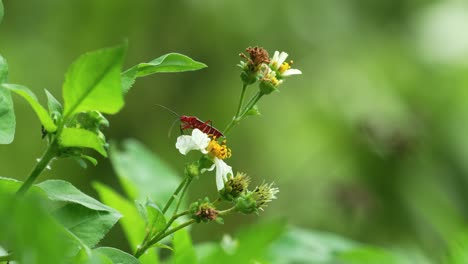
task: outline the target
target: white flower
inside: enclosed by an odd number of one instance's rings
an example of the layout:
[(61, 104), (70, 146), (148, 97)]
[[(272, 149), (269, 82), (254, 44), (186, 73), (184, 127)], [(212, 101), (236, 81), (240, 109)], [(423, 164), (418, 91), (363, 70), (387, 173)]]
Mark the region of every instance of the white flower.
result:
[(291, 63), (286, 62), (286, 57), (287, 59), (288, 55), (285, 51), (280, 53), (276, 50), (269, 64), (272, 69), (280, 73), (281, 77), (286, 77), (288, 76), (302, 74), (301, 70), (295, 69), (291, 69)]
[[(198, 150), (204, 154), (208, 154), (208, 146), (211, 140), (208, 135), (197, 129), (192, 130), (192, 135), (182, 135), (177, 138), (176, 147), (182, 155), (186, 155), (189, 151), (194, 150)], [(228, 176), (233, 174), (232, 167), (228, 165), (221, 159), (217, 157), (213, 157), (213, 164), (210, 168), (201, 170), (201, 173), (214, 170), (216, 167), (216, 183), (218, 191), (224, 189), (224, 183), (228, 180)]]
[(207, 148), (210, 141), (210, 139), (207, 134), (204, 133), (198, 129), (194, 129), (192, 132), (192, 135), (182, 135), (177, 138), (176, 147), (179, 151), (181, 154), (186, 155), (189, 151), (194, 150), (198, 150), (202, 152), (203, 154), (207, 154), (209, 152), (205, 149)]
[(202, 169), (202, 173), (205, 171), (212, 171), (215, 167), (216, 169), (216, 182), (217, 190), (219, 191), (223, 189), (225, 184), (228, 180), (228, 177), (230, 174), (231, 178), (233, 174), (232, 167), (226, 164), (223, 160), (216, 157), (214, 159), (214, 163), (210, 168), (206, 169)]

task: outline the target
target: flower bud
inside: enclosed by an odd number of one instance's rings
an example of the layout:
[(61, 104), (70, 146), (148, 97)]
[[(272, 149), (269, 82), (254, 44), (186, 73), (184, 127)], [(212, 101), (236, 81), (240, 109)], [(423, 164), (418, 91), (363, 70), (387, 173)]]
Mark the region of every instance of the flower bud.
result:
[(277, 198), (276, 195), (279, 191), (279, 188), (273, 187), (273, 183), (269, 184), (264, 183), (257, 187), (256, 187), (254, 191), (248, 191), (244, 193), (236, 199), (236, 206), (237, 210), (243, 213), (247, 214), (254, 213), (258, 213), (258, 210), (264, 210), (268, 203)]
[(274, 91), (278, 91), (275, 84), (269, 80), (263, 79), (259, 84), (259, 89), (262, 94), (267, 95), (273, 92)]
[(199, 163), (200, 162), (195, 162), (187, 164), (186, 163), (185, 170), (185, 174), (190, 177), (193, 178), (198, 177), (200, 172)]
[(223, 189), (219, 192), (221, 196), (224, 200), (232, 201), (246, 191), (250, 182), (250, 178), (244, 173), (239, 173), (239, 171), (235, 177), (231, 177), (226, 181)]
[(198, 201), (191, 204), (189, 209), (191, 214), (192, 219), (196, 220), (197, 223), (200, 223), (201, 221), (205, 222), (205, 223), (210, 221), (217, 220), (218, 216), (218, 212), (214, 206), (209, 200), (207, 197), (203, 199), (199, 199)]

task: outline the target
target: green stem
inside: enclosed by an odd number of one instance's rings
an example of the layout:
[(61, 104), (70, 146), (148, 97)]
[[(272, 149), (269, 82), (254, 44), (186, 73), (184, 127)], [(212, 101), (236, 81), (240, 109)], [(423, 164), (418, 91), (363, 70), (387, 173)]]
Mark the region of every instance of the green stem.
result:
[(181, 190), (185, 185), (186, 180), (187, 182), (188, 177), (185, 177), (178, 187), (177, 188), (166, 204), (162, 211), (163, 214), (167, 211), (175, 198)]
[(255, 105), (261, 98), (264, 94), (260, 92), (258, 92), (249, 102), (246, 106), (244, 110), (239, 118), (242, 120), (244, 118), (248, 111), (252, 109)]
[(230, 208), (222, 211), (218, 211), (218, 215), (222, 215), (220, 216), (226, 215), (232, 212), (236, 211), (236, 206), (234, 206)]
[(161, 240), (171, 234), (179, 230), (196, 222), (196, 220), (192, 219), (176, 227), (169, 230), (160, 236), (156, 242), (155, 243)]
[(245, 95), (246, 87), (247, 89), (247, 84), (244, 84), (242, 88), (242, 90), (239, 103), (235, 116), (236, 119), (239, 116), (241, 108), (242, 107)]
[(177, 204), (173, 214), (173, 218), (176, 215), (179, 208), (184, 195), (185, 195), (186, 192), (188, 187), (193, 179), (193, 177), (189, 177), (186, 181), (186, 185), (185, 183), (183, 190), (182, 188), (182, 192), (179, 196)]
[(55, 141), (52, 141), (49, 145), (43, 156), (42, 156), (29, 175), (25, 182), (23, 182), (23, 183), (19, 189), (16, 194), (19, 196), (23, 195), (32, 185), (37, 178), (42, 172), (49, 164), (52, 159), (57, 156), (58, 150), (58, 146)]

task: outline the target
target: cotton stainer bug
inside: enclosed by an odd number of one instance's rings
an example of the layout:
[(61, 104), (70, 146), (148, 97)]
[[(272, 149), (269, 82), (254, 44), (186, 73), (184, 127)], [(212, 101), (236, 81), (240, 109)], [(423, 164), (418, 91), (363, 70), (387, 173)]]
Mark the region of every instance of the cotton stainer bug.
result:
[(158, 106), (159, 106), (171, 112), (176, 115), (179, 119), (180, 123), (180, 127), (181, 131), (183, 131), (189, 129), (198, 129), (204, 133), (209, 135), (213, 137), (219, 138), (224, 137), (224, 134), (220, 131), (211, 125), (211, 120), (209, 120), (205, 121), (205, 122), (194, 116), (180, 115), (177, 114), (177, 113), (170, 109), (164, 106), (158, 104)]

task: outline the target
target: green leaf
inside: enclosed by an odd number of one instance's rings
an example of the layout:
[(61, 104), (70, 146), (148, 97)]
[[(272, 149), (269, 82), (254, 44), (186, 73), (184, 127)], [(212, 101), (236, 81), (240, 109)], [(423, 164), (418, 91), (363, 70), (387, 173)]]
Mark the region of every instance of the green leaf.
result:
[(60, 145), (66, 147), (77, 147), (90, 148), (95, 150), (99, 153), (105, 157), (107, 157), (107, 153), (104, 147), (105, 143), (100, 137), (94, 133), (90, 131), (84, 129), (76, 128), (63, 128), (59, 141)]
[(111, 145), (110, 152), (110, 156), (112, 164), (126, 193), (131, 200), (145, 200), (149, 196), (159, 207), (163, 207), (165, 203), (173, 193), (179, 184), (180, 180), (176, 173), (163, 161), (140, 143), (134, 140), (128, 140), (123, 142), (123, 151), (118, 150), (115, 145)]
[(105, 247), (101, 247), (93, 250), (93, 252), (98, 253), (99, 253), (106, 256), (115, 264), (140, 264), (140, 261), (131, 255), (127, 253), (115, 248)]
[(151, 202), (146, 205), (146, 210), (148, 218), (148, 228), (153, 231), (152, 232), (153, 234), (162, 230), (166, 225), (166, 219), (164, 215), (157, 205)]
[(79, 204), (90, 209), (100, 211), (106, 211), (115, 213), (119, 213), (116, 210), (103, 204), (97, 200), (83, 193), (71, 184), (71, 183), (61, 180), (48, 180), (36, 185), (34, 185), (45, 191), (49, 199), (53, 201), (59, 201), (63, 202)]
[[(182, 229), (174, 233), (173, 244), (173, 248), (174, 254), (173, 258), (174, 260), (174, 264), (194, 264), (198, 263), (196, 253), (193, 247), (191, 239), (189, 234), (186, 229)], [(248, 263), (246, 262), (236, 262), (239, 263)], [(221, 261), (217, 263), (222, 263)]]
[(71, 65), (66, 75), (65, 81), (63, 85), (64, 109), (64, 117), (67, 118), (78, 112), (94, 110), (110, 114), (116, 113), (123, 107), (124, 103), (121, 88), (121, 78), (120, 73), (126, 49), (126, 44), (115, 47), (104, 49), (88, 53), (83, 55)]
[(35, 112), (40, 120), (45, 129), (50, 132), (56, 132), (57, 128), (53, 121), (46, 110), (39, 103), (34, 93), (26, 87), (21, 85), (11, 84), (2, 84), (2, 88), (3, 87), (21, 96), (28, 102)]
[(332, 234), (324, 232), (313, 231), (297, 228), (290, 228), (287, 232), (282, 235), (277, 241), (275, 241), (269, 251), (269, 255), (270, 259), (278, 263), (300, 263), (310, 261), (320, 264), (329, 264), (338, 262), (336, 254), (338, 253), (352, 250), (360, 246), (357, 242)]
[(52, 117), (55, 115), (61, 115), (63, 111), (62, 105), (60, 103), (48, 90), (45, 90), (47, 96), (48, 102), (48, 107), (49, 113), (51, 116)]
[(11, 193), (4, 193), (0, 188), (0, 225), (2, 228), (0, 234), (0, 245), (7, 250), (11, 250), (14, 254), (15, 262), (22, 263), (49, 264), (62, 264), (69, 253), (71, 244), (66, 238), (64, 230), (50, 215), (47, 211), (47, 206), (44, 205), (42, 197), (36, 196), (29, 192), (28, 195), (20, 199)]
[[(142, 242), (145, 235), (145, 221), (140, 217), (138, 212), (134, 205), (129, 201), (118, 194), (110, 188), (104, 185), (97, 182), (93, 182), (93, 187), (95, 188), (103, 202), (116, 209), (123, 215), (123, 217), (120, 222), (132, 249), (136, 249), (141, 242)], [(142, 263), (159, 263), (159, 260), (156, 251), (152, 250), (148, 250), (147, 253), (141, 256), (140, 259)]]
[(192, 71), (201, 69), (207, 67), (205, 64), (195, 61), (189, 57), (181, 54), (175, 53), (169, 53), (153, 60), (147, 63), (141, 63), (136, 65), (122, 73), (122, 89), (124, 93), (127, 93), (134, 83), (136, 78), (149, 75), (156, 73), (171, 72), (177, 72)]
[(54, 217), (66, 228), (81, 240), (85, 244), (89, 247), (94, 247), (105, 235), (120, 218), (121, 214), (114, 212), (92, 210), (81, 205), (72, 203), (58, 209), (53, 213)]
[(243, 229), (234, 239), (237, 240), (236, 247), (229, 247), (229, 250), (226, 250), (226, 246), (217, 245), (215, 249), (211, 248), (209, 253), (200, 260), (200, 263), (208, 264), (223, 263), (251, 263), (255, 261), (259, 261), (264, 259), (268, 249), (272, 244), (276, 240), (282, 235), (285, 229), (285, 225), (284, 221), (276, 220), (275, 221), (263, 222), (257, 224)]
[(372, 247), (362, 247), (356, 249), (344, 252), (338, 255), (338, 259), (342, 260), (346, 263), (353, 264), (369, 263), (382, 264), (402, 264), (409, 263), (388, 251)]
[[(13, 141), (15, 132), (16, 123), (12, 99), (11, 94), (9, 90), (0, 88), (0, 144), (9, 144)], [(0, 85), (7, 82), (8, 78), (8, 65), (5, 59), (0, 55)], [(2, 12), (0, 15), (3, 15), (3, 8), (0, 0), (0, 11)]]

